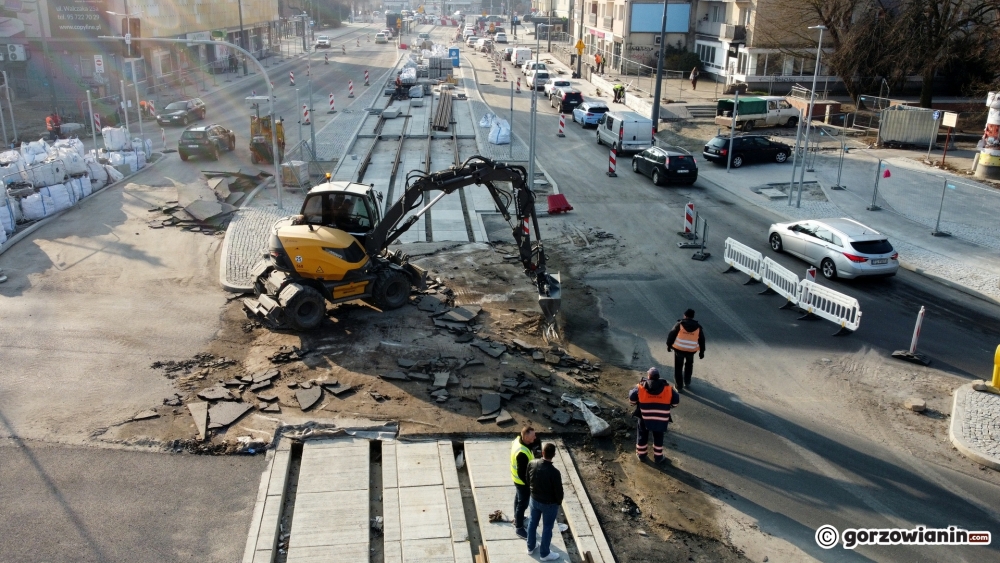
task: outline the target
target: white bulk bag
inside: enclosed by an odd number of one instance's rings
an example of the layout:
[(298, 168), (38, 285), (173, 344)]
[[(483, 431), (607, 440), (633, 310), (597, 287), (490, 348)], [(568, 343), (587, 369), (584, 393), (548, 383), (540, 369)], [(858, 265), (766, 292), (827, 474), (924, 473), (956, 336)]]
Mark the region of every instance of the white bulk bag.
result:
[(113, 152), (108, 155), (108, 160), (111, 165), (116, 167), (125, 164), (125, 157), (124, 153), (120, 152)]
[(136, 152), (124, 152), (123, 155), (125, 163), (129, 166), (130, 172), (133, 174), (139, 170), (138, 158)]
[(488, 113), (482, 117), (479, 123), (479, 127), (491, 127), (493, 123), (496, 118), (496, 115), (492, 113)]
[(108, 182), (108, 173), (104, 166), (94, 161), (87, 161), (88, 172), (93, 186), (93, 190), (98, 190), (104, 187)]
[(70, 188), (63, 184), (58, 184), (40, 188), (37, 192), (50, 198), (56, 211), (60, 211), (71, 207), (76, 201)]
[(27, 221), (35, 221), (43, 218), (55, 212), (55, 205), (49, 196), (37, 193), (21, 199), (20, 202), (23, 218)]
[(0, 230), (9, 233), (13, 233), (15, 229), (16, 224), (20, 218), (20, 210), (16, 200), (12, 198), (5, 197), (0, 200)]
[(81, 174), (87, 172), (86, 164), (82, 156), (74, 149), (70, 147), (60, 147), (56, 149), (57, 153), (56, 158), (62, 161), (66, 174), (71, 175)]
[(146, 138), (144, 143), (147, 160), (151, 157), (152, 151), (152, 144), (153, 146), (151, 139)]
[(138, 165), (136, 169), (141, 169), (145, 166), (147, 161), (145, 152), (143, 150), (139, 150), (134, 153), (136, 156)]
[(0, 152), (0, 164), (5, 166), (23, 160), (20, 152), (16, 150), (7, 150), (9, 151)]
[(90, 178), (86, 176), (81, 176), (69, 180), (65, 185), (71, 189), (75, 199), (77, 201), (91, 195), (93, 190), (91, 183)]
[(74, 150), (81, 157), (85, 156), (86, 151), (83, 142), (79, 139), (74, 138), (70, 139), (62, 139), (58, 140), (54, 143), (53, 148), (60, 149), (68, 148)]
[(127, 149), (130, 143), (128, 133), (124, 127), (118, 128), (106, 127), (102, 129), (102, 134), (105, 146), (110, 151), (119, 151)]
[(488, 138), (488, 140), (491, 144), (500, 145), (510, 144), (511, 140), (510, 133), (510, 127), (507, 121), (503, 119), (496, 119), (492, 124)]
[(117, 182), (123, 179), (124, 175), (114, 167), (106, 165), (105, 169), (108, 175), (108, 182), (109, 184)]
[(24, 167), (20, 165), (24, 161), (19, 159), (15, 162), (9, 164), (5, 166), (0, 166), (0, 181), (2, 181), (5, 186), (13, 182), (27, 181), (27, 176), (24, 171)]
[(60, 184), (65, 180), (66, 176), (64, 165), (60, 160), (51, 160), (33, 166), (26, 171), (29, 180), (35, 188)]
[(6, 231), (5, 233), (4, 229), (0, 228), (0, 245), (1, 245), (6, 242), (7, 238)]

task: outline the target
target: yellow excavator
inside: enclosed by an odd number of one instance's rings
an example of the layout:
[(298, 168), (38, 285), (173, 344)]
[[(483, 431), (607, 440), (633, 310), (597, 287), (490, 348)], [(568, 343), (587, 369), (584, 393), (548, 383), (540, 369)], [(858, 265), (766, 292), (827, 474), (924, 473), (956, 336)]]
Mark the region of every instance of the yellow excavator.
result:
[[(310, 189), (298, 215), (281, 219), (273, 226), (265, 258), (255, 266), (253, 273), (255, 298), (244, 298), (243, 305), (247, 317), (259, 320), (271, 328), (304, 331), (319, 327), (326, 313), (326, 301), (334, 304), (360, 299), (381, 310), (395, 309), (407, 303), (412, 288), (423, 289), (426, 285), (426, 272), (410, 262), (404, 252), (388, 248), (441, 198), (465, 186), (482, 185), (487, 188), (501, 214), (511, 227), (525, 273), (537, 287), (539, 303), (545, 320), (543, 329), (547, 337), (556, 337), (556, 317), (560, 303), (560, 275), (546, 272), (546, 261), (535, 212), (535, 194), (529, 187), (524, 167), (495, 162), (482, 156), (473, 156), (462, 165), (429, 174), (419, 171), (409, 172), (402, 197), (381, 213), (383, 195), (370, 185), (348, 182), (327, 182)], [(442, 192), (428, 202), (430, 192)]]

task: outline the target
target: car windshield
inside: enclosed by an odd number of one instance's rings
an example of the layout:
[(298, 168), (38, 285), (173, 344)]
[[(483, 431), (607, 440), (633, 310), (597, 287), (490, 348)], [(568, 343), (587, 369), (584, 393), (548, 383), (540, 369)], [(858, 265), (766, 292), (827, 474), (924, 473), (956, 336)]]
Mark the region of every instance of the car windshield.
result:
[(610, 109), (605, 106), (589, 106), (587, 109), (588, 112), (598, 114), (605, 113)]
[(709, 141), (708, 145), (714, 147), (720, 147), (724, 146), (728, 144), (729, 139), (724, 137), (716, 137)]
[(164, 110), (182, 110), (187, 108), (187, 102), (175, 102), (166, 106)]
[(327, 36), (319, 36), (318, 40), (327, 40), (330, 38)]
[(850, 244), (855, 250), (863, 254), (885, 254), (893, 252), (893, 248), (887, 239), (879, 239), (881, 240), (859, 241), (851, 241)]
[(185, 131), (182, 135), (182, 140), (196, 140), (203, 139), (207, 137), (207, 131)]

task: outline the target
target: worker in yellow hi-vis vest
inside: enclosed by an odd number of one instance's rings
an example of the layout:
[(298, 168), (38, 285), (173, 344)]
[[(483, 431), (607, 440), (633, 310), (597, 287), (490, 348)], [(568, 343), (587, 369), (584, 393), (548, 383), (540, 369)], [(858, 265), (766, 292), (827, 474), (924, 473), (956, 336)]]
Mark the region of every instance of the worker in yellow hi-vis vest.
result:
[(525, 528), (525, 515), (530, 499), (530, 490), (527, 484), (527, 464), (535, 458), (536, 438), (534, 429), (530, 426), (524, 426), (517, 437), (512, 441), (511, 448), (510, 465), (512, 477), (516, 490), (514, 506), (513, 524), (517, 535), (522, 538), (527, 538), (527, 532)]
[(694, 353), (698, 353), (700, 359), (704, 359), (705, 347), (705, 337), (703, 329), (694, 318), (696, 312), (692, 309), (688, 309), (669, 333), (666, 343), (669, 351), (673, 351), (675, 356), (674, 369), (675, 386), (679, 393), (683, 391), (685, 386), (690, 387), (693, 368)]

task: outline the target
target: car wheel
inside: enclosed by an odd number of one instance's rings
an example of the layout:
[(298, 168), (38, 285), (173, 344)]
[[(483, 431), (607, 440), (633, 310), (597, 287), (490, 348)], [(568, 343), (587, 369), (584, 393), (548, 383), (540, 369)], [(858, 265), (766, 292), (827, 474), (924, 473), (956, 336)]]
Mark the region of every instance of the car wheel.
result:
[(776, 154), (775, 159), (777, 163), (783, 163), (787, 160), (788, 156), (789, 155), (785, 152), (781, 151)]
[(662, 181), (659, 170), (654, 170), (652, 174), (652, 180), (653, 184), (658, 186), (661, 185), (661, 181)]
[(230, 137), (228, 149), (231, 152), (235, 150), (236, 143), (235, 142), (235, 136), (231, 136), (233, 137)]
[(746, 121), (741, 129), (745, 132), (751, 132), (754, 126), (753, 121)]
[(780, 235), (774, 232), (769, 238), (769, 244), (772, 250), (776, 252), (783, 252), (783, 244)]
[(636, 157), (635, 159), (634, 157), (632, 160), (632, 168), (633, 172), (638, 173), (639, 173), (639, 170)]
[(179, 153), (180, 159), (183, 161), (187, 161), (189, 157), (186, 153), (180, 152)]
[(798, 118), (796, 117), (790, 117), (786, 123), (786, 127), (792, 128), (796, 127), (798, 123)]
[(596, 136), (597, 142), (598, 145), (602, 145), (602, 142), (599, 131), (598, 131)]
[(182, 118), (182, 124), (183, 126), (187, 126), (189, 122), (189, 120), (187, 116), (186, 116)]
[(743, 164), (743, 159), (742, 155), (735, 155), (732, 157), (731, 164), (732, 168), (740, 168)]
[(299, 290), (284, 304), (283, 311), (287, 321), (296, 330), (302, 331), (314, 329), (321, 324), (326, 312), (326, 303), (324, 297), (314, 288), (307, 286), (299, 286)]
[(833, 280), (837, 278), (837, 271), (836, 267), (834, 263), (831, 259), (827, 258), (821, 262), (821, 271), (824, 277), (829, 280)]

